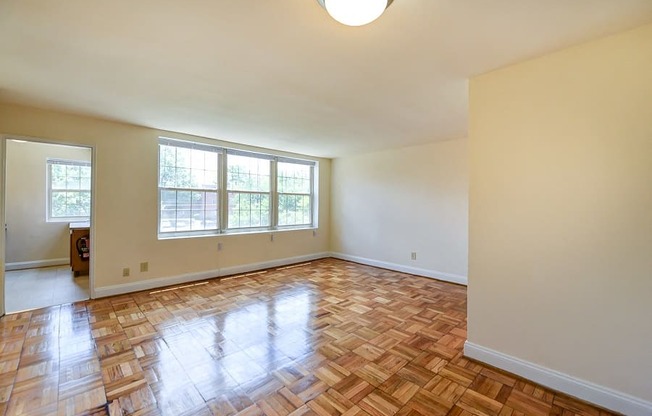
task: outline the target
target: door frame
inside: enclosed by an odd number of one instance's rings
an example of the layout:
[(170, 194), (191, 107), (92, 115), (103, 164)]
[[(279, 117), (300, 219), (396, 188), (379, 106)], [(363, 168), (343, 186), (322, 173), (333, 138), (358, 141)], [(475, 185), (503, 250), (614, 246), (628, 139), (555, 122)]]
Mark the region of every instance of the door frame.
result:
[(0, 316), (5, 316), (5, 267), (6, 245), (6, 226), (5, 203), (6, 175), (6, 141), (5, 137), (0, 137), (0, 220), (1, 224), (0, 231), (0, 311)]
[[(91, 200), (90, 223), (90, 236), (91, 234), (90, 247), (91, 253), (95, 253), (96, 229), (95, 223), (96, 213), (96, 147), (92, 144), (85, 144), (26, 136), (7, 134), (0, 134), (0, 185), (0, 218), (2, 225), (0, 233), (0, 317), (6, 314), (5, 304), (5, 282), (6, 240), (6, 232), (5, 228), (6, 220), (6, 185), (7, 177), (6, 173), (7, 159), (7, 148), (6, 144), (8, 140), (21, 140), (29, 142), (54, 145), (58, 145), (88, 148), (91, 150)], [(95, 299), (95, 255), (92, 254), (89, 261), (89, 299)]]

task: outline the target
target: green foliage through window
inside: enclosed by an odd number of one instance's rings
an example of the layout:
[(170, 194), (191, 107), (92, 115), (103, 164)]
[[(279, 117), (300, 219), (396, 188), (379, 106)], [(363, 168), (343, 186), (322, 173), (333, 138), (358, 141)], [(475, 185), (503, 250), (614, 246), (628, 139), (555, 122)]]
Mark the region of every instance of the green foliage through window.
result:
[(312, 166), (302, 164), (279, 162), (277, 166), (278, 190), (278, 226), (305, 225), (311, 224), (312, 219), (311, 215), (312, 211), (311, 197), (312, 191), (311, 187), (312, 181)]
[(48, 216), (49, 220), (85, 220), (90, 217), (91, 199), (91, 167), (89, 162), (51, 159), (47, 160), (48, 174), (49, 211)]
[(218, 212), (218, 154), (216, 150), (201, 148), (190, 148), (161, 143), (159, 147), (159, 189), (160, 195), (159, 228), (160, 232), (176, 232), (214, 230), (219, 229)]
[(270, 227), (270, 202), (271, 160), (261, 158), (228, 154), (227, 159), (228, 219), (228, 228), (249, 228)]
[(208, 234), (233, 230), (256, 229), (274, 229), (278, 227), (313, 226), (313, 200), (314, 162), (299, 160), (225, 149), (200, 143), (187, 142), (161, 138), (159, 142), (159, 234), (190, 233)]

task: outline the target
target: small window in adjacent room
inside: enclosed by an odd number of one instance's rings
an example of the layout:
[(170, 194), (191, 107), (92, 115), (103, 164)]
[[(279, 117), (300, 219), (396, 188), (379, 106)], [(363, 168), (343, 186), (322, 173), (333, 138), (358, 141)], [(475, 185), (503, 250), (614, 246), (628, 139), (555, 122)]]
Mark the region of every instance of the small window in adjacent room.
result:
[(91, 162), (54, 159), (47, 159), (48, 182), (48, 197), (47, 218), (48, 222), (88, 221), (90, 217), (91, 197)]
[(199, 233), (204, 234), (208, 231), (219, 232), (219, 203), (218, 161), (220, 148), (196, 143), (168, 140), (160, 140), (159, 145), (159, 233), (173, 235), (178, 233), (187, 234)]
[(278, 226), (307, 226), (312, 225), (313, 212), (312, 205), (314, 168), (312, 164), (304, 164), (299, 161), (285, 161), (279, 160), (277, 164), (278, 219)]

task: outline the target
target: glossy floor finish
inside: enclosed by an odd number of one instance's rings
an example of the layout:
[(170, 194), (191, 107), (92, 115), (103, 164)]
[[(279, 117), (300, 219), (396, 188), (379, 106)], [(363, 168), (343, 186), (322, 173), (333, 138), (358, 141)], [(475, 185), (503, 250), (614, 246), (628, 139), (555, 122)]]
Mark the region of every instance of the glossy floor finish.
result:
[(466, 291), (464, 287), (327, 258), (304, 265), (197, 284), (171, 290), (139, 293), (10, 315), (0, 319), (0, 412), (9, 415), (83, 414), (140, 415), (344, 415), (348, 416), (513, 415), (608, 415), (604, 411), (463, 358), (462, 348), (466, 335)]
[(10, 271), (5, 272), (5, 308), (7, 313), (45, 307), (89, 299), (89, 275), (74, 277), (69, 265), (49, 267)]

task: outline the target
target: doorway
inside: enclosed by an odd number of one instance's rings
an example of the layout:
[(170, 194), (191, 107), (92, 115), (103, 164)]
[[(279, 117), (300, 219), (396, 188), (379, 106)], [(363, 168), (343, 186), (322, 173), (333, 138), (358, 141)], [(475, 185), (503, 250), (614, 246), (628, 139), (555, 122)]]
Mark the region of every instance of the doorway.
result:
[(5, 265), (4, 288), (5, 313), (10, 313), (85, 300), (91, 298), (91, 251), (92, 149), (88, 147), (47, 143), (28, 139), (6, 138), (5, 143), (4, 207), (5, 229), (4, 261)]

